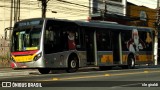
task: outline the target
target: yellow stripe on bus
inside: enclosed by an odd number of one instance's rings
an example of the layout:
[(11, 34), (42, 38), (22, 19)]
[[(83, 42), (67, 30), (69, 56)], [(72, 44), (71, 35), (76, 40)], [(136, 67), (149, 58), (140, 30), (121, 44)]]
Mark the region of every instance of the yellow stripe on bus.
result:
[(136, 60), (139, 61), (146, 61), (153, 60), (153, 56), (151, 55), (138, 55), (137, 57), (136, 55)]
[[(143, 61), (141, 62), (146, 61), (153, 61), (153, 55), (139, 55), (135, 57), (136, 61)], [(101, 63), (113, 63), (113, 55), (102, 55), (101, 58)], [(122, 61), (123, 63), (127, 63), (128, 55), (122, 55)]]
[(32, 55), (22, 56), (13, 56), (12, 54), (13, 59), (17, 62), (28, 62), (33, 61), (33, 60), (35, 56), (36, 55)]
[(102, 55), (101, 60), (102, 63), (107, 63), (105, 62), (113, 63), (113, 55)]

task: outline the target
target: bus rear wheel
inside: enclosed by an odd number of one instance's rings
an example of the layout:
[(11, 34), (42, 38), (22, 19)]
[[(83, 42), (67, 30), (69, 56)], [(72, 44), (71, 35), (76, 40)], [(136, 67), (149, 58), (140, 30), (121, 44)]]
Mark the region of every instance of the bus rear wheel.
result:
[(42, 74), (49, 74), (50, 70), (51, 69), (45, 68), (39, 68), (38, 71)]
[(79, 67), (79, 64), (78, 59), (75, 55), (74, 57), (70, 57), (68, 61), (68, 68), (65, 70), (69, 73), (72, 73), (77, 71)]
[(128, 58), (128, 68), (130, 69), (134, 69), (135, 67), (135, 61), (134, 56), (130, 55)]

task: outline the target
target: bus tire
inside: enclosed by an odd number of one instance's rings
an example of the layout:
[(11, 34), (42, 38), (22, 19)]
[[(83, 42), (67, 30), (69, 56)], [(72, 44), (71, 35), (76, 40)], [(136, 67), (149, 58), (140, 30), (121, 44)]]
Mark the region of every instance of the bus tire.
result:
[(77, 71), (79, 68), (79, 62), (77, 56), (71, 56), (70, 58), (69, 56), (68, 64), (68, 68), (65, 70), (69, 73), (72, 73)]
[(39, 68), (38, 71), (42, 74), (49, 74), (50, 70), (51, 69), (45, 68)]
[(128, 69), (134, 69), (135, 67), (135, 59), (133, 55), (129, 55), (127, 63), (128, 65)]

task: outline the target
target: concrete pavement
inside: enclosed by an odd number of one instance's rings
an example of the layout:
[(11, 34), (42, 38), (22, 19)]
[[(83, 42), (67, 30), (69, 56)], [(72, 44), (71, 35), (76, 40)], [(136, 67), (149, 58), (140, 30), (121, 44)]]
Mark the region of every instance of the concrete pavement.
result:
[(38, 73), (38, 70), (36, 69), (31, 69), (19, 70), (15, 70), (11, 68), (7, 67), (9, 68), (0, 68), (0, 77), (15, 77), (19, 76), (28, 75), (31, 73)]
[[(11, 68), (7, 67), (8, 68), (4, 67), (5, 68), (0, 67), (0, 78), (11, 77), (15, 77), (29, 75), (34, 74), (35, 75), (39, 74), (38, 75), (40, 74), (38, 70), (39, 69), (23, 69), (15, 70)], [(84, 67), (86, 68), (81, 68), (77, 71), (85, 71), (87, 68), (87, 71), (91, 71), (95, 69), (96, 68), (97, 70), (98, 67)], [(56, 74), (60, 73), (64, 73), (67, 71), (63, 70), (51, 70), (51, 73), (58, 73)]]

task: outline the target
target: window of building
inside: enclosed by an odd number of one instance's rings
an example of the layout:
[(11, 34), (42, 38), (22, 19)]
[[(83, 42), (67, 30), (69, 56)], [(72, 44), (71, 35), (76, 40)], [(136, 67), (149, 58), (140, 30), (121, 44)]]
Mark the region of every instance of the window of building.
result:
[(123, 1), (121, 0), (111, 0), (109, 1), (121, 2)]

